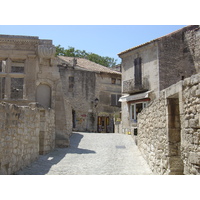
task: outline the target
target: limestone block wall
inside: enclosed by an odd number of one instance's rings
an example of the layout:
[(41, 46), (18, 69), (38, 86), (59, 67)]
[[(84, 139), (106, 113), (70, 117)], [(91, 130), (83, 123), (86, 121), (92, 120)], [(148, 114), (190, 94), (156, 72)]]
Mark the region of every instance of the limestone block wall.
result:
[(182, 129), (182, 143), (181, 147), (182, 155), (182, 159), (184, 163), (184, 174), (200, 174), (200, 74), (196, 74), (198, 75), (193, 75), (193, 76), (184, 80), (183, 85), (183, 103), (184, 115), (182, 118), (181, 123), (183, 128)]
[(51, 109), (45, 110), (47, 109), (40, 108), (40, 124), (39, 141), (39, 154), (45, 154), (49, 152), (55, 148), (55, 111)]
[(156, 174), (176, 174), (195, 175), (200, 174), (200, 74), (196, 74), (167, 88), (161, 92), (160, 98), (155, 100), (138, 115), (138, 147), (151, 168)]
[(31, 104), (28, 106), (19, 106), (3, 102), (0, 105), (0, 174), (3, 175), (12, 174), (26, 166), (30, 164), (38, 158), (39, 154), (45, 154), (49, 152), (55, 148), (55, 119), (54, 110), (50, 109), (46, 109), (36, 106), (36, 104)]
[(179, 81), (185, 78), (189, 77), (198, 72), (197, 66), (199, 65), (198, 59), (199, 49), (199, 34), (198, 25), (194, 26), (188, 26), (169, 35), (160, 39), (158, 43), (159, 45), (159, 69), (160, 87), (160, 91)]
[(168, 172), (168, 161), (167, 157), (168, 151), (167, 136), (167, 124), (166, 111), (167, 107), (164, 95), (160, 97), (161, 98), (156, 100), (140, 113), (138, 117), (138, 135), (137, 139), (138, 143), (138, 147), (154, 173), (161, 174), (167, 174)]
[(6, 103), (0, 103), (0, 174), (6, 175), (7, 174), (11, 174), (20, 169), (28, 165), (36, 159), (38, 158), (39, 146), (40, 117), (38, 112), (36, 108), (32, 108), (25, 106), (21, 107), (14, 105)]

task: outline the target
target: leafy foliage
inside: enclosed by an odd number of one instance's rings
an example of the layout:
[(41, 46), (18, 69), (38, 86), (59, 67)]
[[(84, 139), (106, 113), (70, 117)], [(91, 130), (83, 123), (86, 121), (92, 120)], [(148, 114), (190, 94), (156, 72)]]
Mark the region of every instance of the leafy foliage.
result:
[(111, 67), (116, 65), (117, 61), (118, 60), (110, 57), (104, 57), (94, 53), (89, 53), (84, 50), (77, 50), (73, 47), (68, 47), (68, 49), (65, 49), (59, 45), (57, 46), (56, 47), (56, 55), (72, 57), (76, 57), (83, 58), (87, 59), (96, 63), (107, 67)]

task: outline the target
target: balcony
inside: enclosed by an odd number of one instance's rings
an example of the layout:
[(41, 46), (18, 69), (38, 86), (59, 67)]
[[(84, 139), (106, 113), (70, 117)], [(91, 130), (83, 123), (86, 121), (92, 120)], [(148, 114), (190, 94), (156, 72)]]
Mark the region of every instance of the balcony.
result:
[(148, 82), (147, 78), (143, 78), (143, 79), (144, 80), (135, 82), (135, 79), (131, 79), (129, 80), (123, 81), (123, 86), (122, 93), (132, 94), (140, 92), (144, 92), (149, 90), (149, 80)]

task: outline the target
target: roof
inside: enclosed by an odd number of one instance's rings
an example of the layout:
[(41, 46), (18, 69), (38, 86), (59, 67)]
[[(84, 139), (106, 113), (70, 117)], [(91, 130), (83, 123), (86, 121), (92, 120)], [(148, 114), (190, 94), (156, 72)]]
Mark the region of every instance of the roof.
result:
[(199, 25), (189, 25), (191, 26), (187, 26), (183, 28), (177, 30), (173, 32), (163, 36), (150, 41), (134, 47), (126, 50), (118, 54), (118, 56), (122, 55), (126, 53), (141, 47), (147, 45), (156, 41), (158, 41), (164, 38), (171, 37), (173, 35), (182, 31), (184, 32), (185, 31), (195, 29), (199, 29)]
[[(117, 74), (121, 75), (121, 72), (118, 72), (109, 68), (96, 63), (84, 58), (75, 58), (77, 62), (75, 67), (78, 67), (84, 70), (89, 71), (101, 73), (102, 72), (104, 73)], [(58, 56), (56, 57), (60, 58), (63, 61), (68, 63), (69, 64), (73, 63), (74, 57)]]

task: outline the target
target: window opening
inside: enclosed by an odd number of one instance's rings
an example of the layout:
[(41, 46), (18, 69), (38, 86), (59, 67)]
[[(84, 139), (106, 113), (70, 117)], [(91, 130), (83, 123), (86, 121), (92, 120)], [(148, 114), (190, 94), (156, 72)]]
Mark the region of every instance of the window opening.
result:
[(111, 78), (111, 82), (112, 84), (116, 84), (116, 78)]
[(11, 67), (11, 72), (14, 73), (24, 73), (24, 67), (14, 66)]
[(115, 94), (111, 94), (111, 106), (115, 106), (120, 107), (121, 106), (121, 102), (119, 102), (119, 97), (120, 99), (121, 95)]
[(11, 99), (23, 99), (23, 89), (24, 79), (22, 78), (11, 78)]
[(131, 104), (131, 110), (130, 108), (131, 112), (130, 111), (131, 115), (131, 120), (135, 120), (133, 121), (137, 122), (137, 117), (140, 112), (145, 108), (146, 108), (147, 104), (145, 101), (144, 103), (143, 102), (139, 103)]
[(72, 92), (74, 87), (74, 77), (70, 76), (69, 79), (69, 92)]
[(0, 61), (0, 74), (1, 72), (5, 73), (6, 71), (6, 62), (7, 61), (4, 60)]
[(5, 95), (5, 77), (0, 77), (0, 99), (4, 99)]

